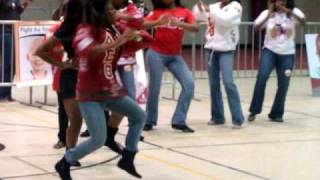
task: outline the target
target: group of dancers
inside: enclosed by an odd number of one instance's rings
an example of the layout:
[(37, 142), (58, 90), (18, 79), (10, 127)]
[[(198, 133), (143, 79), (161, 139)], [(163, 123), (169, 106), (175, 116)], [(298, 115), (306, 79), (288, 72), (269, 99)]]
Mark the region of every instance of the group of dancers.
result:
[[(153, 10), (144, 17), (143, 8), (128, 0), (67, 0), (61, 7), (56, 19), (63, 17), (63, 21), (52, 29), (52, 35), (34, 52), (55, 67), (54, 89), (57, 91), (59, 103), (59, 141), (54, 147), (59, 148), (66, 146), (67, 150), (61, 160), (56, 163), (55, 168), (62, 180), (71, 180), (70, 166), (81, 166), (79, 160), (94, 151), (105, 145), (122, 156), (117, 166), (137, 178), (143, 177), (136, 170), (134, 163), (142, 130), (151, 131), (157, 125), (159, 98), (163, 71), (166, 67), (179, 82), (182, 88), (172, 120), (172, 128), (185, 133), (195, 132), (186, 123), (188, 110), (193, 97), (195, 85), (191, 72), (182, 56), (182, 50), (184, 31), (196, 32), (199, 30), (198, 21), (208, 22), (205, 47), (208, 59), (208, 70), (211, 101), (211, 119), (208, 125), (220, 125), (225, 123), (224, 108), (220, 84), (220, 73), (225, 88), (232, 117), (233, 129), (240, 129), (245, 121), (240, 101), (240, 96), (232, 75), (235, 50), (239, 40), (239, 28), (243, 10), (240, 2), (236, 0), (221, 0), (216, 3), (207, 5), (200, 0), (197, 1), (192, 11), (183, 6), (179, 0), (152, 0)], [(270, 0), (268, 9), (262, 12), (255, 22), (256, 28), (266, 28), (266, 36), (258, 76), (250, 109), (248, 121), (254, 121), (257, 114), (261, 113), (266, 83), (272, 70), (276, 68), (278, 79), (278, 88), (276, 98), (269, 117), (273, 122), (283, 122), (285, 100), (294, 63), (295, 45), (295, 24), (305, 22), (305, 16), (299, 9), (295, 8), (292, 0)], [(135, 89), (133, 68), (135, 64), (135, 51), (148, 48), (146, 56), (149, 73), (149, 94), (145, 113), (135, 101)], [(128, 117), (129, 127), (124, 147), (115, 140), (119, 125), (124, 116)], [(82, 124), (82, 118), (84, 118), (90, 137), (84, 142), (77, 144), (78, 138)], [(148, 33), (148, 29), (154, 29), (153, 37)], [(64, 51), (68, 57), (66, 61), (62, 60)], [(115, 72), (120, 75), (120, 83)]]

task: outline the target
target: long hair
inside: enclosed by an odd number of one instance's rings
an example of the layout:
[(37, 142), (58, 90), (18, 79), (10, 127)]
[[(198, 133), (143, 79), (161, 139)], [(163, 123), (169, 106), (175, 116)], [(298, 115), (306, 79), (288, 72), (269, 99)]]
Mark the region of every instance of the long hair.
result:
[(112, 29), (112, 17), (108, 10), (107, 12), (109, 1), (110, 0), (87, 0), (85, 4), (84, 3), (86, 18), (86, 23), (93, 25), (97, 27), (104, 28), (108, 28)]
[(82, 22), (82, 17), (83, 11), (82, 4), (80, 0), (70, 0), (67, 4), (66, 11), (66, 15), (62, 24), (60, 28), (60, 31), (64, 32), (65, 35), (68, 36), (74, 35), (76, 31), (77, 26)]
[[(169, 8), (168, 5), (165, 4), (161, 1), (163, 0), (152, 0), (153, 8), (156, 9), (164, 9)], [(175, 7), (184, 7), (181, 2), (180, 0), (176, 0), (174, 1)]]
[[(295, 1), (293, 0), (286, 0), (286, 6), (287, 8), (292, 10), (293, 8), (294, 10), (295, 5)], [(274, 3), (277, 1), (275, 0), (269, 0), (268, 4), (271, 5), (269, 4)]]

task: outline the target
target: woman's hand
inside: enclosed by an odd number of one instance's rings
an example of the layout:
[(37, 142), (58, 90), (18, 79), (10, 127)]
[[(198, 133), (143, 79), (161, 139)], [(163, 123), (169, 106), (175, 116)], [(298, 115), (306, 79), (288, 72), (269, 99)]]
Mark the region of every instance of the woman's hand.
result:
[(169, 24), (170, 20), (170, 15), (169, 14), (165, 14), (161, 16), (158, 20), (156, 24), (156, 26), (159, 26)]

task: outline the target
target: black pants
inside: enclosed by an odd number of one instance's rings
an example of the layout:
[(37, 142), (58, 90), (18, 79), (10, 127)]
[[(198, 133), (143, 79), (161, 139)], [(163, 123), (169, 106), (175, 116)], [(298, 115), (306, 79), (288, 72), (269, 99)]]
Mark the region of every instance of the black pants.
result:
[(66, 144), (66, 133), (68, 126), (68, 117), (64, 107), (63, 100), (61, 93), (57, 93), (58, 99), (58, 111), (59, 127), (58, 137), (59, 141), (60, 141)]

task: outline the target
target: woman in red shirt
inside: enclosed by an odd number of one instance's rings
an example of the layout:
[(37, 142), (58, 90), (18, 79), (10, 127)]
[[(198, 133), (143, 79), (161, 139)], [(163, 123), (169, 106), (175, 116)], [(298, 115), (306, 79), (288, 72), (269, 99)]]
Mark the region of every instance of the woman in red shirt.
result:
[[(147, 17), (146, 27), (155, 26), (155, 38), (147, 54), (150, 77), (149, 82), (149, 95), (147, 105), (147, 120), (144, 129), (145, 131), (149, 131), (153, 129), (153, 126), (157, 125), (159, 97), (162, 77), (164, 68), (169, 68), (168, 69), (180, 83), (182, 90), (172, 121), (172, 128), (184, 132), (191, 133), (195, 131), (187, 126), (186, 121), (187, 114), (194, 92), (194, 81), (191, 72), (181, 54), (182, 52), (182, 45), (185, 30), (193, 32), (198, 32), (198, 26), (193, 15), (192, 15), (191, 11), (181, 5), (180, 0), (152, 0), (154, 9)], [(159, 21), (162, 21), (167, 18), (167, 23), (163, 25), (159, 25)]]
[[(122, 153), (122, 157), (118, 163), (118, 167), (126, 171), (136, 177), (141, 178), (141, 175), (137, 173), (133, 161), (138, 150), (137, 146), (144, 123), (145, 115), (142, 109), (138, 106), (134, 100), (127, 96), (127, 92), (118, 82), (115, 75), (120, 54), (120, 50), (119, 46), (127, 42), (127, 40), (131, 39), (132, 33), (124, 35), (118, 37), (117, 32), (112, 25), (111, 14), (106, 12), (108, 0), (92, 0), (88, 1), (84, 0), (83, 18), (81, 23), (76, 30), (72, 45), (76, 56), (79, 60), (78, 65), (78, 69), (77, 98), (80, 103), (80, 110), (86, 122), (89, 131), (91, 135), (89, 139), (74, 148), (68, 150), (60, 161), (56, 164), (55, 169), (63, 180), (67, 180), (71, 179), (70, 172), (70, 165), (103, 146), (105, 142), (107, 134), (106, 123), (104, 114), (104, 110), (108, 109), (128, 117), (129, 123), (129, 129), (126, 141), (126, 147)], [(84, 16), (87, 14), (91, 16)]]

